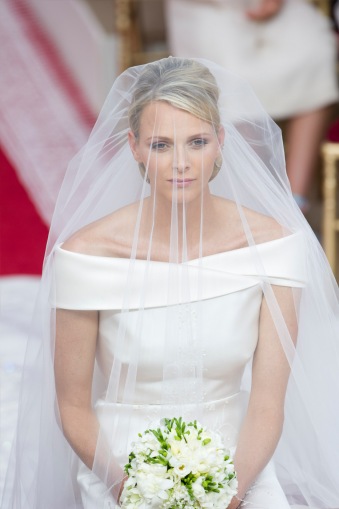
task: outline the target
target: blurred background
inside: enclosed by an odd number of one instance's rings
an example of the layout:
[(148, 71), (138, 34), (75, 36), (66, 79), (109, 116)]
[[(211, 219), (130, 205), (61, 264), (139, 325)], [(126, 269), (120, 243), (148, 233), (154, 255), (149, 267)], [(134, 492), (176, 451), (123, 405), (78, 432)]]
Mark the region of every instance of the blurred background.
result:
[(0, 363), (0, 501), (15, 427), (18, 395), (25, 344), (38, 287), (48, 230), (59, 189), (69, 161), (86, 140), (115, 77), (126, 68), (171, 55), (209, 58), (236, 71), (250, 81), (267, 110), (283, 129), (288, 173), (295, 198), (323, 246), (335, 274), (339, 277), (339, 253), (337, 246), (339, 228), (337, 166), (339, 155), (338, 67), (337, 2), (328, 0), (12, 0), (0, 0)]

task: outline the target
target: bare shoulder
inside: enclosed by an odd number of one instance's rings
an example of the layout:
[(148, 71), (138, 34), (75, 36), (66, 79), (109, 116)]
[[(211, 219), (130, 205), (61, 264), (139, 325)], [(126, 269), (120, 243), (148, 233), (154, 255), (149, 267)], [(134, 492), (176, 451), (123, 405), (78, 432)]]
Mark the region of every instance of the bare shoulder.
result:
[(76, 232), (62, 244), (62, 249), (70, 251), (94, 256), (121, 257), (129, 257), (134, 234), (135, 223), (138, 209), (138, 203), (134, 203), (105, 216), (94, 222), (87, 225)]
[(252, 232), (254, 239), (256, 243), (264, 243), (270, 241), (279, 239), (286, 236), (287, 232), (282, 225), (277, 222), (273, 217), (265, 215), (256, 211), (244, 207), (244, 213)]
[[(246, 207), (242, 207), (242, 211), (256, 243), (263, 243), (284, 237), (287, 233), (281, 225), (272, 217), (253, 210)], [(246, 235), (244, 229), (243, 221), (239, 213), (237, 205), (234, 201), (221, 198), (217, 198), (217, 204), (222, 212), (224, 217), (227, 217), (230, 222), (233, 235), (239, 236), (239, 239), (244, 238), (244, 244), (247, 244)]]

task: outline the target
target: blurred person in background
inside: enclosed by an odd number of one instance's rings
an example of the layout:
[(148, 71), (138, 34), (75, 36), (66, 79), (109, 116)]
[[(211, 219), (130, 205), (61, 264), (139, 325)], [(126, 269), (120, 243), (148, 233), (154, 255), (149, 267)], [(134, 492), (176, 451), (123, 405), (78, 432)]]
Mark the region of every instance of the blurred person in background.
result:
[(306, 0), (167, 0), (167, 17), (170, 52), (175, 56), (210, 58), (249, 81), (268, 112), (276, 121), (286, 121), (285, 136), (287, 151), (287, 172), (295, 199), (305, 214), (309, 208), (309, 193), (320, 145), (327, 125), (332, 104), (338, 100), (338, 88), (336, 72), (336, 42), (329, 21)]

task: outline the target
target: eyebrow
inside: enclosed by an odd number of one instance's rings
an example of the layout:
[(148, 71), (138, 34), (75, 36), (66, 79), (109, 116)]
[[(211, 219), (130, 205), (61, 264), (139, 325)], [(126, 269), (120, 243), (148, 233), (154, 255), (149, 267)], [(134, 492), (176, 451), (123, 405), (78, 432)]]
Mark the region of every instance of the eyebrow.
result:
[[(147, 142), (152, 141), (163, 141), (170, 142), (174, 139), (163, 136), (159, 135), (160, 136), (152, 136), (146, 139)], [(205, 136), (205, 137), (208, 136), (209, 137), (214, 135), (211, 133), (197, 133), (188, 137), (188, 140), (193, 140), (193, 139)]]
[(161, 141), (159, 140), (164, 141), (172, 141), (171, 139), (163, 136), (152, 136), (148, 138), (147, 137), (146, 141)]

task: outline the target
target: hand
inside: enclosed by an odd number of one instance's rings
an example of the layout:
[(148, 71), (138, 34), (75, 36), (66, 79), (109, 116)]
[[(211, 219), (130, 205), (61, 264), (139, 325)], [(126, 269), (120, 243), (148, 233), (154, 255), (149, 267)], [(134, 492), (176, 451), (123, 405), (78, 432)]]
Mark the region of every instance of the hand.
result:
[(118, 497), (118, 505), (120, 505), (120, 500), (124, 487), (124, 485), (126, 481), (128, 478), (128, 476), (125, 476), (122, 481), (121, 484)]
[(234, 497), (233, 497), (230, 503), (227, 508), (228, 509), (238, 509), (240, 505), (242, 502), (243, 501), (236, 496)]
[(251, 20), (259, 22), (266, 21), (278, 14), (282, 8), (285, 0), (261, 0), (260, 4), (255, 8), (246, 10), (246, 16)]

